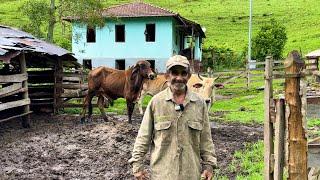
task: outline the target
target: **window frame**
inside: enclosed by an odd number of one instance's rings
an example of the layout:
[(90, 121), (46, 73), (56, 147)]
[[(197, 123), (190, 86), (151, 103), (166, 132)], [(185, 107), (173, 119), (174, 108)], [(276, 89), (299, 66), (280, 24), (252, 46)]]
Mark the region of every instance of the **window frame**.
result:
[[(125, 35), (125, 25), (123, 24), (116, 24), (115, 27), (115, 42), (120, 43), (124, 43), (126, 38)], [(118, 38), (119, 32), (118, 33), (119, 28), (118, 30), (119, 27), (123, 27), (123, 36), (123, 41), (120, 41), (121, 40), (122, 40), (121, 38), (119, 41), (119, 37)]]

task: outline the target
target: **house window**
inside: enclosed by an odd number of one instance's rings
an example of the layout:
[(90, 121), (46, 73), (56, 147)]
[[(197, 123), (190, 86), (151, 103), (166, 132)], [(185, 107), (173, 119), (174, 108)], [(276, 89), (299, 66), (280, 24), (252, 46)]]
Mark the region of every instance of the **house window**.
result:
[(90, 59), (83, 59), (83, 65), (84, 69), (88, 69), (92, 70), (92, 60)]
[(96, 42), (96, 32), (94, 27), (87, 27), (87, 42)]
[(151, 65), (151, 69), (155, 70), (155, 60), (147, 60)]
[(115, 25), (115, 41), (118, 42), (125, 42), (125, 25)]
[(119, 70), (125, 70), (125, 59), (119, 59), (115, 61), (115, 68)]
[(144, 34), (145, 32), (146, 42), (155, 42), (155, 24), (146, 24), (146, 28)]

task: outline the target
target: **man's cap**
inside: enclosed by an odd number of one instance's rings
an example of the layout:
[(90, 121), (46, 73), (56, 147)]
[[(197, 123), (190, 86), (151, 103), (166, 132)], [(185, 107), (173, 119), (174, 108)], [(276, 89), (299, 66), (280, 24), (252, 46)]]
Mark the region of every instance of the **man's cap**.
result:
[(178, 65), (188, 68), (190, 66), (189, 62), (185, 56), (177, 55), (173, 55), (175, 56), (170, 57), (167, 62), (166, 65), (166, 70), (168, 70), (172, 67)]

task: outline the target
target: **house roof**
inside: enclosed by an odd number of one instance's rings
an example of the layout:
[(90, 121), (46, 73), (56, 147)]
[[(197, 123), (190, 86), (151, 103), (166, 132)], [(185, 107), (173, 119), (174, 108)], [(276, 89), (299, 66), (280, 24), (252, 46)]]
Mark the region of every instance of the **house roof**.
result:
[[(113, 6), (103, 9), (102, 13), (102, 17), (106, 17), (127, 18), (151, 17), (172, 17), (177, 19), (179, 23), (186, 27), (190, 27), (191, 26), (195, 27), (196, 32), (197, 32), (203, 37), (205, 37), (205, 35), (201, 28), (200, 24), (197, 23), (182, 17), (179, 14), (163, 8), (149, 4), (141, 2), (132, 2), (134, 3), (129, 3)], [(69, 16), (62, 19), (69, 21), (78, 20), (81, 18), (73, 16)]]
[(123, 4), (115, 6), (114, 6), (107, 8), (102, 11), (102, 15), (105, 17), (140, 17), (159, 16), (175, 16), (178, 14), (160, 7), (153, 6), (153, 5), (141, 2), (134, 2), (132, 3)]
[(320, 57), (320, 49), (313, 51), (307, 54), (306, 57), (311, 58), (316, 58)]

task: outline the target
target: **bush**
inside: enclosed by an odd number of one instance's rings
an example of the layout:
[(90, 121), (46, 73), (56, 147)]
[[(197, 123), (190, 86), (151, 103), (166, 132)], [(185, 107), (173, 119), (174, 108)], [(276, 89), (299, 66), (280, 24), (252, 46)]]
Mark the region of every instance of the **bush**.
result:
[(230, 48), (226, 47), (210, 46), (208, 47), (204, 47), (203, 49), (202, 62), (204, 69), (204, 70), (208, 68), (209, 67), (215, 71), (225, 69), (232, 69), (239, 68), (244, 66), (244, 55), (240, 53), (236, 53), (235, 51)]
[(257, 35), (253, 38), (252, 43), (252, 59), (256, 59), (258, 61), (264, 61), (266, 56), (270, 55), (274, 57), (273, 58), (277, 60), (282, 58), (282, 55), (285, 44), (287, 40), (287, 37), (285, 27), (281, 24), (273, 19), (271, 19), (267, 24), (263, 25)]

